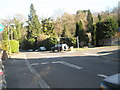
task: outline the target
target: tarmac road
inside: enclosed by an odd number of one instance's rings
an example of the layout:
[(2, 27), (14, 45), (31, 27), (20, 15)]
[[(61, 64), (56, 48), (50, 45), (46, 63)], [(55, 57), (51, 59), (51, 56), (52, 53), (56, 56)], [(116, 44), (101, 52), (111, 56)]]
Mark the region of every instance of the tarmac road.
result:
[[(110, 59), (102, 57), (103, 54), (97, 52), (105, 52), (105, 47), (102, 51), (101, 47), (100, 49), (93, 49), (80, 51), (68, 52), (57, 53), (43, 52), (22, 52), (21, 55), (18, 55), (17, 58), (8, 60), (5, 64), (6, 68), (6, 75), (7, 87), (10, 88), (99, 88), (101, 82), (105, 77), (118, 73), (118, 61), (114, 61), (113, 59)], [(109, 55), (107, 50), (111, 50), (107, 48), (106, 53), (107, 51), (107, 55)], [(116, 50), (112, 50), (110, 51), (114, 51)]]

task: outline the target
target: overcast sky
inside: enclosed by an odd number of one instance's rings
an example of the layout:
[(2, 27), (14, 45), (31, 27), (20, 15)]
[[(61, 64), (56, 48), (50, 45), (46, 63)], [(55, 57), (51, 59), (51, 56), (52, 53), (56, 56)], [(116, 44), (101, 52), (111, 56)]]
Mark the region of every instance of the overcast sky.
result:
[(0, 19), (5, 19), (5, 18), (14, 16), (16, 14), (21, 14), (27, 18), (28, 15), (30, 10), (30, 4), (33, 3), (38, 16), (41, 17), (49, 17), (55, 15), (55, 14), (58, 10), (70, 13), (71, 14), (75, 14), (77, 10), (82, 10), (89, 9), (93, 12), (94, 10), (95, 12), (104, 11), (108, 9), (112, 8), (116, 6), (118, 6), (118, 1), (120, 1), (120, 0), (0, 0)]

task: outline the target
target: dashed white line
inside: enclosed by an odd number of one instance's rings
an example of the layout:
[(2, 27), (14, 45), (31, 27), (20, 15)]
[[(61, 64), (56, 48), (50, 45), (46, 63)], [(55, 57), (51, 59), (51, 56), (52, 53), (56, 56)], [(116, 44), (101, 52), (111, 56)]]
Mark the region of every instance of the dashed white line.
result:
[(38, 82), (40, 86), (40, 88), (50, 88), (50, 87), (44, 80), (37, 72), (31, 65), (29, 61), (27, 59), (26, 55), (24, 53), (25, 57), (25, 61), (27, 65), (30, 70), (35, 76), (35, 77)]
[(82, 69), (83, 67), (78, 66), (64, 61), (55, 61), (51, 63), (55, 64), (59, 63), (73, 68), (78, 69)]
[(39, 65), (39, 63), (32, 63), (31, 65), (33, 66), (34, 65)]
[(77, 69), (82, 69), (83, 67), (78, 66), (64, 61), (61, 61), (60, 63), (67, 66)]
[(44, 63), (40, 63), (43, 64), (49, 64), (49, 62), (42, 62)]
[(104, 78), (109, 77), (103, 74), (96, 74), (99, 76)]
[(52, 62), (53, 64), (60, 63), (62, 62), (60, 61), (56, 61)]

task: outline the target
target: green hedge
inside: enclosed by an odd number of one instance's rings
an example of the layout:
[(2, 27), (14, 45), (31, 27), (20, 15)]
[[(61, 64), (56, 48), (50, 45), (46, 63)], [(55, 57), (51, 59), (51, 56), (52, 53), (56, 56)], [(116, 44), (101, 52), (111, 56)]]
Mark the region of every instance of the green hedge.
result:
[(10, 44), (11, 50), (12, 53), (16, 53), (19, 52), (19, 41), (14, 40), (10, 40)]
[(10, 40), (10, 47), (9, 49), (9, 44), (8, 40), (3, 40), (2, 43), (2, 49), (10, 52), (11, 53), (15, 53), (19, 52), (19, 41), (14, 40)]

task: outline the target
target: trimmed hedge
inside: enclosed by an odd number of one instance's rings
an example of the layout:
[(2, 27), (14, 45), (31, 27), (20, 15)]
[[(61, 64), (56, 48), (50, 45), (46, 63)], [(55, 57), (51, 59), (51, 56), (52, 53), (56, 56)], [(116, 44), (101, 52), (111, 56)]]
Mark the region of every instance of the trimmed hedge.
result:
[(19, 52), (19, 41), (14, 40), (10, 40), (10, 44), (11, 50), (12, 53), (16, 53)]
[(9, 50), (9, 45), (8, 47), (9, 43), (8, 40), (3, 40), (2, 43), (2, 49), (8, 51), (12, 51), (9, 53), (15, 53), (19, 52), (19, 41), (14, 40), (10, 40), (10, 49), (12, 50)]

